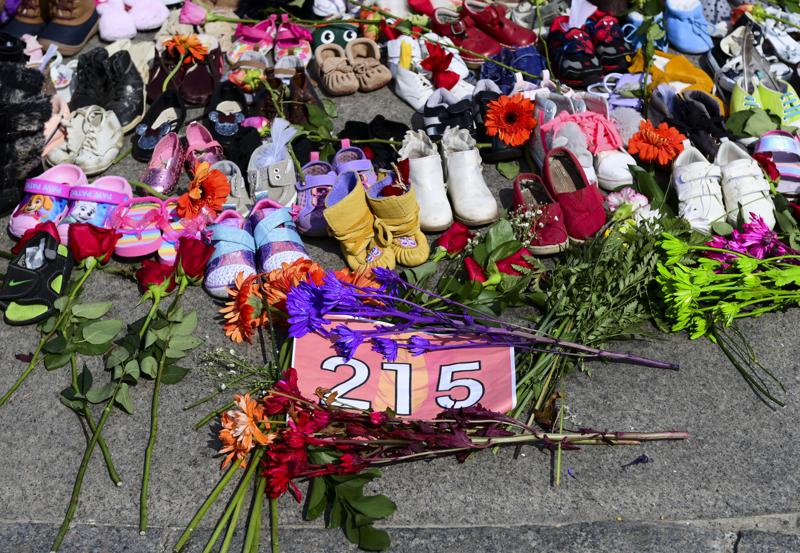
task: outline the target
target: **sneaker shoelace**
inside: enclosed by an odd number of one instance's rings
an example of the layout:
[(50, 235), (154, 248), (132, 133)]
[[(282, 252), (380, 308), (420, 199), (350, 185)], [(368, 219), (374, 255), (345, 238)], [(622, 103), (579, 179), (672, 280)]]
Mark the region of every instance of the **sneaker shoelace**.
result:
[(791, 118), (800, 114), (800, 98), (792, 91), (787, 91), (783, 93), (781, 97), (784, 114), (784, 118)]

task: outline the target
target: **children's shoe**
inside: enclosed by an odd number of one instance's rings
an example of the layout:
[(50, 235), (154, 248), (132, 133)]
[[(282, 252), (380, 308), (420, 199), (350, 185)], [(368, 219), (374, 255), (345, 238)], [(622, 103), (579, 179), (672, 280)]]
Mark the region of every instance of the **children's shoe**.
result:
[(256, 251), (257, 267), (260, 272), (269, 272), (281, 268), (283, 264), (290, 264), (300, 259), (308, 259), (309, 257), (298, 233), (293, 219), (292, 210), (270, 199), (258, 200), (253, 207), (248, 218), (253, 234)]
[(209, 130), (200, 123), (195, 121), (187, 125), (186, 134), (185, 166), (190, 176), (194, 176), (194, 168), (200, 163), (206, 163), (213, 165), (224, 158), (223, 148), (213, 137)]
[(548, 153), (544, 160), (543, 173), (545, 186), (550, 194), (562, 208), (565, 226), (571, 239), (580, 242), (595, 235), (603, 226), (606, 221), (606, 214), (604, 206), (604, 199), (597, 186), (589, 183), (579, 163), (569, 150), (561, 148), (555, 148)]
[(698, 0), (665, 0), (664, 20), (667, 38), (672, 46), (681, 52), (688, 54), (702, 54), (708, 51), (713, 45), (711, 38), (712, 27), (704, 17), (702, 3)]
[(473, 52), (488, 57), (492, 57), (498, 54), (502, 48), (499, 42), (478, 28), (473, 20), (467, 17), (460, 18), (459, 13), (453, 10), (445, 8), (436, 8), (431, 23), (433, 30), (441, 36), (451, 37), (455, 45), (462, 48), (461, 57), (470, 68), (478, 68), (484, 64), (484, 59), (469, 52)]
[(97, 5), (97, 12), (99, 15), (99, 33), (102, 40), (109, 42), (113, 42), (117, 40), (134, 38), (138, 33), (136, 25), (131, 15), (126, 11), (125, 6), (122, 0), (108, 0)]
[(49, 164), (73, 163), (81, 167), (87, 175), (95, 175), (103, 172), (109, 168), (121, 151), (124, 141), (122, 129), (115, 114), (98, 106), (89, 106), (73, 111), (66, 127), (67, 140), (49, 152), (46, 158)]
[(238, 24), (234, 35), (236, 38), (226, 55), (229, 63), (234, 64), (240, 60), (245, 52), (254, 51), (266, 56), (271, 52), (275, 44), (276, 22), (277, 16), (273, 15), (267, 19), (254, 25), (248, 25)]
[(180, 140), (176, 133), (170, 132), (159, 141), (155, 148), (142, 181), (161, 194), (170, 195), (176, 187), (180, 177), (184, 158)]
[(369, 189), (367, 195), (367, 202), (380, 227), (379, 231), (391, 237), (391, 246), (397, 263), (410, 267), (415, 267), (427, 261), (430, 251), (427, 239), (420, 228), (419, 208), (412, 184), (405, 185), (395, 182), (395, 175), (390, 172), (385, 178), (378, 182)]
[(740, 210), (744, 222), (750, 222), (752, 215), (760, 216), (770, 229), (775, 226), (774, 205), (770, 193), (770, 187), (758, 163), (743, 149), (738, 145), (730, 141), (726, 141), (721, 144), (714, 162), (721, 168), (722, 176), (722, 190), (726, 208), (728, 222), (733, 226), (737, 222)]
[(288, 21), (288, 15), (284, 14), (275, 36), (274, 57), (277, 66), (282, 58), (289, 56), (295, 56), (301, 61), (303, 67), (307, 66), (313, 56), (313, 52), (311, 46), (312, 36), (310, 32), (304, 28), (294, 23)]
[(58, 243), (57, 238), (45, 231), (37, 233), (28, 240), (24, 248), (17, 257), (9, 262), (0, 292), (0, 304), (5, 310), (4, 319), (8, 325), (21, 325), (32, 324), (45, 319), (55, 312), (54, 302), (64, 294), (69, 284), (70, 273), (73, 267), (73, 259), (67, 247)]
[(362, 149), (355, 146), (351, 146), (349, 138), (341, 141), (341, 148), (335, 155), (333, 161), (333, 165), (336, 171), (339, 175), (352, 171), (357, 172), (364, 186), (368, 188), (375, 184), (377, 180), (377, 175), (371, 162)]
[(586, 22), (584, 27), (591, 37), (594, 45), (595, 52), (604, 72), (626, 72), (628, 65), (627, 57), (632, 54), (632, 50), (625, 41), (617, 18), (612, 15), (598, 10)]
[(755, 146), (755, 154), (769, 155), (775, 164), (781, 179), (777, 184), (777, 191), (788, 196), (797, 196), (800, 192), (800, 142), (796, 136), (783, 130), (775, 130), (763, 133)]
[(150, 31), (158, 29), (164, 24), (169, 15), (169, 11), (162, 0), (125, 0), (125, 4), (128, 9), (128, 13), (133, 20), (138, 31)]
[(410, 69), (408, 69), (398, 66), (395, 72), (395, 79), (394, 90), (396, 94), (416, 111), (422, 111), (427, 101), (433, 93), (434, 89), (433, 85), (427, 77)]
[[(628, 13), (627, 18), (627, 22), (621, 28), (625, 41), (631, 46), (633, 51), (641, 49), (647, 41), (642, 25), (644, 21), (644, 16), (638, 12), (633, 11)], [(654, 43), (658, 50), (665, 51), (669, 48), (669, 44), (665, 33), (663, 37)], [(653, 22), (663, 30), (664, 25), (663, 20), (663, 13), (659, 13), (653, 16)]]
[(97, 31), (98, 27), (98, 17), (96, 12), (94, 0), (67, 0), (51, 10), (51, 18), (43, 30), (38, 34), (39, 40), (46, 49), (51, 44), (56, 45), (60, 53), (66, 57), (73, 56), (80, 52)]
[(132, 136), (133, 146), (131, 154), (137, 161), (148, 162), (152, 156), (154, 149), (160, 140), (170, 132), (176, 133), (183, 124), (186, 116), (186, 108), (182, 99), (176, 92), (168, 90), (159, 97), (157, 101), (150, 105), (142, 122), (136, 128)]
[(523, 210), (530, 214), (531, 230), (530, 244), (526, 247), (533, 255), (550, 255), (559, 253), (565, 250), (569, 244), (569, 237), (564, 222), (564, 217), (560, 206), (552, 197), (538, 175), (531, 173), (521, 173), (515, 178), (513, 190), (513, 204), (515, 210)]
[(678, 195), (679, 207), (679, 216), (686, 220), (695, 231), (710, 233), (712, 224), (717, 221), (725, 221), (725, 208), (723, 202), (722, 190), (720, 185), (722, 174), (719, 167), (708, 162), (698, 149), (687, 144), (684, 149), (673, 162), (672, 183)]
[(447, 70), (454, 72), (463, 80), (470, 76), (470, 71), (459, 50), (454, 45), (453, 41), (450, 37), (440, 36), (432, 32), (428, 32), (420, 37), (418, 44), (419, 48), (419, 57), (418, 62), (424, 61), (430, 54), (432, 41), (445, 50), (446, 53), (453, 55)]
[(764, 109), (760, 95), (760, 89), (757, 79), (747, 80), (742, 76), (736, 83), (731, 93), (730, 110), (731, 114), (756, 108)]
[(229, 144), (241, 131), (241, 125), (246, 118), (247, 104), (245, 96), (242, 90), (231, 81), (220, 82), (215, 88), (214, 92), (205, 110), (205, 123), (215, 140), (224, 145)]
[[(544, 80), (547, 69), (547, 63), (545, 59), (539, 52), (535, 46), (527, 46), (516, 50), (504, 49), (492, 58), (497, 61), (512, 68), (508, 69), (495, 63), (487, 63), (482, 66), (480, 73), (481, 80), (491, 80), (497, 85), (503, 94), (510, 95), (520, 79), (530, 84), (539, 84)], [(523, 77), (520, 72), (539, 77), (540, 78)]]
[(383, 87), (391, 81), (392, 75), (390, 70), (380, 62), (380, 47), (373, 41), (366, 38), (358, 38), (347, 43), (346, 54), (359, 82), (359, 91), (364, 92), (373, 91)]
[[(780, 80), (769, 79), (760, 81), (758, 89), (758, 94), (761, 104), (765, 110), (781, 118), (783, 125), (792, 126), (796, 127), (800, 125), (800, 99), (794, 89), (788, 82)], [(779, 86), (777, 90), (767, 85), (770, 80)]]
[(282, 205), (288, 205), (294, 202), (296, 197), (295, 184), (297, 180), (293, 161), (289, 154), (288, 147), (296, 131), (284, 120), (279, 118), (274, 120), (271, 130), (271, 137), (269, 141), (255, 149), (252, 154), (248, 166), (247, 175), (255, 203), (264, 199), (270, 199)]
[(70, 187), (69, 207), (66, 214), (58, 225), (58, 230), (62, 244), (68, 244), (68, 233), (69, 225), (75, 223), (87, 223), (102, 228), (112, 228), (112, 223), (117, 209), (128, 202), (132, 196), (132, 190), (128, 181), (121, 177), (115, 176), (103, 176), (88, 185)]
[(561, 16), (554, 20), (547, 40), (553, 63), (553, 71), (560, 81), (572, 87), (584, 88), (601, 80), (602, 70), (591, 38), (587, 32), (581, 29), (568, 27), (569, 21), (568, 16)]
[(432, 139), (439, 139), (448, 127), (461, 128), (468, 130), (470, 134), (475, 134), (475, 123), (473, 115), (472, 102), (469, 98), (460, 99), (446, 89), (440, 87), (429, 98), (424, 107), (423, 116), (425, 131)]
[(255, 244), (249, 220), (235, 211), (228, 210), (221, 213), (209, 228), (211, 242), (214, 247), (214, 251), (207, 264), (205, 274), (204, 284), (209, 294), (217, 298), (228, 299), (228, 289), (232, 287), (239, 276), (246, 278), (256, 274), (255, 255)]
[(447, 171), (448, 192), (456, 219), (469, 226), (479, 226), (494, 222), (499, 216), (499, 211), (496, 200), (487, 186), (483, 176), (481, 158), (475, 144), (475, 140), (466, 129), (449, 128), (445, 130), (441, 143)]
[(325, 199), (335, 184), (337, 175), (333, 168), (329, 163), (319, 160), (319, 152), (312, 152), (311, 160), (302, 167), (303, 179), (296, 184), (299, 213), (297, 217), (297, 226), (300, 233), (304, 235), (318, 237), (327, 236), (327, 225), (323, 214), (325, 203)]
[(322, 44), (315, 50), (315, 59), (320, 77), (320, 82), (329, 96), (340, 96), (354, 94), (359, 88), (359, 82), (347, 57), (344, 49), (336, 44)]
[(228, 181), (231, 191), (222, 210), (235, 210), (244, 216), (248, 211), (248, 207), (250, 199), (244, 178), (239, 168), (234, 162), (227, 160), (221, 160), (211, 166), (211, 170), (218, 170), (223, 173)]
[(161, 228), (165, 217), (163, 201), (155, 197), (134, 197), (115, 210), (110, 224), (110, 228), (115, 228), (121, 236), (115, 247), (115, 254), (124, 258), (136, 258), (150, 255), (158, 250), (162, 242), (162, 233)]
[(380, 231), (380, 223), (376, 220), (367, 203), (367, 192), (357, 172), (350, 171), (339, 174), (335, 185), (326, 198), (324, 216), (333, 237), (338, 240), (346, 262), (351, 269), (356, 270), (367, 267), (382, 267), (393, 269), (396, 263), (394, 251), (391, 246), (390, 240), (386, 233)]
[(536, 34), (531, 30), (520, 26), (506, 17), (506, 9), (502, 4), (488, 3), (478, 0), (463, 0), (462, 19), (470, 20), (477, 27), (504, 47), (517, 48), (534, 44), (536, 40)]
[(9, 233), (18, 239), (28, 230), (34, 228), (37, 224), (50, 221), (58, 225), (67, 212), (70, 193), (72, 186), (84, 186), (89, 184), (85, 174), (78, 166), (67, 164), (62, 164), (45, 171), (39, 176), (26, 180), (23, 190), (23, 197), (21, 202), (14, 211), (9, 220)]
[(203, 239), (207, 222), (206, 217), (199, 216), (188, 219), (181, 218), (178, 212), (178, 199), (174, 197), (165, 201), (163, 209), (163, 215), (161, 222), (162, 241), (157, 251), (157, 255), (160, 261), (168, 265), (175, 265), (180, 238), (187, 237), (198, 239)]
[(421, 130), (407, 132), (399, 153), (401, 173), (406, 163), (408, 180), (414, 188), (414, 192), (420, 209), (419, 215), (420, 225), (424, 232), (442, 232), (451, 226), (453, 222), (453, 215), (447, 196), (441, 157), (428, 136)]
[(770, 49), (783, 61), (791, 65), (795, 65), (800, 62), (800, 45), (792, 36), (788, 34), (784, 25), (771, 19), (766, 19), (762, 26), (765, 41), (769, 43)]
[(486, 133), (485, 122), (488, 111), (488, 104), (498, 99), (502, 94), (500, 90), (492, 80), (483, 79), (477, 82), (472, 100), (472, 111), (477, 140), (482, 143), (489, 143), (490, 147), (481, 149), (481, 157), (488, 162), (497, 162), (520, 158), (523, 152), (517, 147), (512, 147), (503, 142), (498, 136), (490, 136)]

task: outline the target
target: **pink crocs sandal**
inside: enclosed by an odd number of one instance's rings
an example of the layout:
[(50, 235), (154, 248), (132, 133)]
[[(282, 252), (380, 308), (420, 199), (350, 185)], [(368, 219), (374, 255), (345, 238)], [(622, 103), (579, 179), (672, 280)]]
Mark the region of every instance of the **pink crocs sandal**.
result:
[(207, 224), (207, 218), (203, 216), (199, 216), (189, 219), (184, 219), (179, 216), (177, 212), (178, 203), (176, 198), (169, 198), (164, 205), (164, 216), (161, 227), (162, 233), (162, 241), (157, 253), (160, 260), (164, 263), (170, 265), (175, 263), (177, 252), (177, 245), (181, 237), (202, 238)]
[(206, 162), (212, 165), (224, 159), (224, 155), (222, 146), (213, 137), (207, 128), (200, 123), (196, 122), (191, 122), (186, 129), (186, 138), (187, 142), (185, 158), (186, 169), (191, 177), (194, 173), (194, 167), (199, 163)]
[(266, 55), (272, 50), (275, 42), (276, 26), (277, 15), (272, 15), (267, 19), (254, 25), (244, 25), (239, 23), (234, 34), (235, 40), (226, 56), (230, 64), (236, 64), (241, 58), (244, 53), (248, 51), (254, 51)]
[(157, 197), (142, 197), (131, 199), (116, 210), (111, 224), (121, 235), (115, 249), (115, 254), (121, 257), (128, 258), (142, 257), (153, 253), (158, 250), (162, 242), (162, 233), (161, 229), (164, 217), (164, 202)]
[(68, 210), (58, 226), (58, 230), (62, 244), (68, 244), (68, 233), (69, 225), (73, 223), (88, 223), (103, 228), (112, 228), (111, 223), (119, 206), (129, 201), (132, 196), (132, 189), (127, 180), (118, 176), (102, 176), (89, 185), (73, 186), (70, 190)]
[(79, 167), (69, 164), (61, 164), (46, 171), (38, 176), (27, 180), (23, 190), (24, 195), (21, 202), (14, 211), (9, 221), (9, 231), (11, 235), (20, 238), (25, 232), (40, 223), (49, 221), (58, 224), (67, 213), (71, 187), (75, 186), (88, 185), (87, 177)]

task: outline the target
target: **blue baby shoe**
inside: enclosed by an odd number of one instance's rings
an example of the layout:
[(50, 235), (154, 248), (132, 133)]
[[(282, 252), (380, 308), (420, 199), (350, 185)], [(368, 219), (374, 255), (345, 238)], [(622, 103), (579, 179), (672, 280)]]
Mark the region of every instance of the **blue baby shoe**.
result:
[[(499, 54), (492, 58), (519, 71), (540, 77), (547, 66), (545, 59), (534, 46), (526, 46), (517, 49), (503, 48)], [(515, 71), (511, 71), (493, 63), (483, 63), (481, 70), (480, 79), (488, 79), (493, 81), (501, 90), (503, 94), (509, 94), (516, 84)], [(525, 76), (525, 80), (538, 84), (542, 78), (535, 79)]]
[(710, 35), (713, 28), (704, 17), (702, 3), (698, 0), (665, 0), (664, 20), (668, 42), (676, 49), (687, 54), (701, 54), (710, 50), (713, 44)]
[[(628, 13), (628, 22), (624, 24), (621, 28), (625, 41), (630, 44), (634, 52), (638, 50), (644, 46), (645, 38), (645, 29), (641, 28), (644, 21), (644, 16), (638, 12), (633, 11)], [(668, 47), (668, 42), (666, 36), (656, 41), (655, 47), (659, 50), (666, 51)], [(660, 13), (654, 17), (654, 22), (663, 28), (663, 15)]]

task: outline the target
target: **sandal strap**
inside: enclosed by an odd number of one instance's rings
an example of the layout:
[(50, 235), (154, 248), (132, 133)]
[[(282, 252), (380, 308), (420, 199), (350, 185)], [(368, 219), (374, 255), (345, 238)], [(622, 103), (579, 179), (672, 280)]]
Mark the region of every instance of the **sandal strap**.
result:
[(270, 243), (279, 242), (292, 242), (302, 245), (302, 241), (296, 230), (289, 208), (282, 208), (274, 211), (268, 215), (257, 224), (253, 232), (253, 236), (255, 240), (255, 244), (260, 247)]
[(68, 199), (70, 198), (70, 191), (72, 187), (69, 185), (64, 184), (39, 178), (32, 178), (26, 180), (23, 191), (26, 193), (46, 195), (53, 197)]
[(255, 251), (255, 243), (252, 235), (244, 230), (218, 224), (211, 229), (211, 239), (215, 244), (214, 258), (224, 254), (242, 250), (249, 251)]
[(126, 202), (130, 199), (128, 195), (121, 193), (95, 187), (81, 186), (73, 186), (70, 191), (69, 198), (72, 201), (79, 201), (81, 200), (107, 204), (120, 205)]

